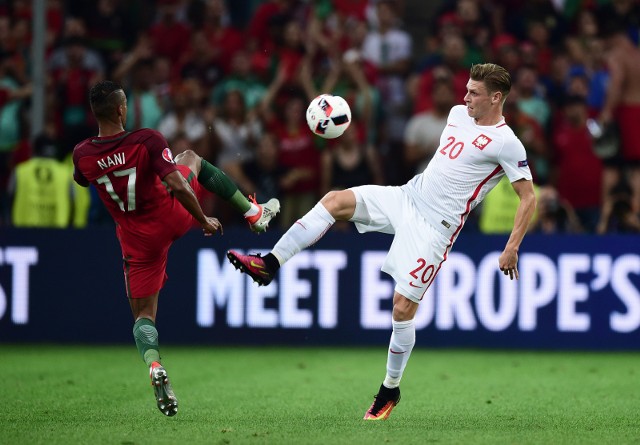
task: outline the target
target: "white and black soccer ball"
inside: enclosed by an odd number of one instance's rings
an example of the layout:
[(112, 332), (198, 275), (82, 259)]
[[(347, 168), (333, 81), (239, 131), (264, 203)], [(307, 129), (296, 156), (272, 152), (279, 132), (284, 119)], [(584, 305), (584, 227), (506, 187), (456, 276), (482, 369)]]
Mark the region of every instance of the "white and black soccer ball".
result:
[(328, 94), (322, 94), (312, 100), (307, 109), (306, 116), (308, 126), (313, 133), (323, 138), (330, 139), (336, 138), (342, 135), (349, 126), (351, 122), (351, 111), (349, 105), (342, 97)]

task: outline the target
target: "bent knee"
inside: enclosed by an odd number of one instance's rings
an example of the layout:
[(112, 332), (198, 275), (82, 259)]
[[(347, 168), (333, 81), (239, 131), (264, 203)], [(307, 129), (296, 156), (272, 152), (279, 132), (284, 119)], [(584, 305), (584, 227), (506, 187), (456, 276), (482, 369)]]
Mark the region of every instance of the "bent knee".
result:
[(189, 149), (182, 152), (175, 157), (175, 162), (179, 164), (183, 164), (185, 165), (188, 163), (193, 163), (197, 162), (200, 158), (200, 156), (190, 149)]
[(396, 293), (394, 297), (393, 314), (393, 320), (398, 321), (408, 321), (414, 318), (418, 308), (418, 303), (414, 302), (403, 296), (397, 293)]
[(354, 193), (350, 190), (343, 190), (339, 191), (330, 191), (321, 199), (321, 203), (336, 220), (348, 220), (354, 215), (356, 201)]
[(201, 165), (201, 157), (192, 150), (186, 150), (175, 157), (176, 164), (183, 165), (187, 166), (193, 172), (197, 175), (199, 174)]

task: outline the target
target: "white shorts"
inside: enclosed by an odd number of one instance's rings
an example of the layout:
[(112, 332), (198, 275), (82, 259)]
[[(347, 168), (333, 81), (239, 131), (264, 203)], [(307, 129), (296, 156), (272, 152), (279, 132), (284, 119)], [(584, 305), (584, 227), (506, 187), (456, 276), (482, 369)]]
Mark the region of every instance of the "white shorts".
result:
[(402, 191), (400, 187), (367, 185), (351, 188), (356, 198), (356, 210), (351, 220), (360, 233), (371, 232), (381, 232), (395, 235), (383, 265), (382, 270), (394, 278), (396, 284), (395, 291), (418, 304), (435, 278), (451, 247), (451, 241), (433, 227), (420, 215), (407, 194)]

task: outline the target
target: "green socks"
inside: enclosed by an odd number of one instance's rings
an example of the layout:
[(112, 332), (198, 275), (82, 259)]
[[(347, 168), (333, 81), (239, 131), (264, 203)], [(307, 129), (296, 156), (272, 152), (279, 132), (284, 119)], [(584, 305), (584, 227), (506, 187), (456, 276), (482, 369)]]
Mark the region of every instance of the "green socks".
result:
[(137, 348), (145, 363), (149, 366), (154, 362), (160, 362), (159, 346), (158, 341), (158, 333), (152, 320), (145, 318), (141, 318), (134, 323), (133, 330), (133, 334)]
[(243, 214), (250, 210), (252, 206), (248, 199), (241, 193), (235, 183), (229, 179), (225, 173), (204, 159), (201, 160), (201, 169), (197, 179), (202, 186), (209, 191), (216, 194), (227, 201), (228, 201)]

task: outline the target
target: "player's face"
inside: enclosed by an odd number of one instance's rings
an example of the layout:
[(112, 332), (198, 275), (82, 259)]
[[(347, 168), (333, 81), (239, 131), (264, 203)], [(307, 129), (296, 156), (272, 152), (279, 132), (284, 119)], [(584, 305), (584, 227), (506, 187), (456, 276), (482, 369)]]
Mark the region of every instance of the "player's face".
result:
[(476, 121), (480, 120), (487, 115), (491, 108), (492, 104), (492, 98), (490, 95), (483, 82), (470, 79), (467, 84), (467, 93), (464, 97), (465, 104), (466, 104), (469, 116), (474, 118)]

